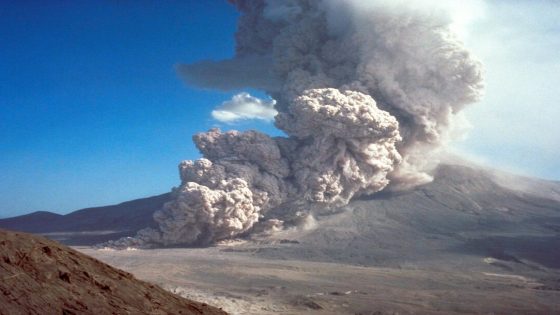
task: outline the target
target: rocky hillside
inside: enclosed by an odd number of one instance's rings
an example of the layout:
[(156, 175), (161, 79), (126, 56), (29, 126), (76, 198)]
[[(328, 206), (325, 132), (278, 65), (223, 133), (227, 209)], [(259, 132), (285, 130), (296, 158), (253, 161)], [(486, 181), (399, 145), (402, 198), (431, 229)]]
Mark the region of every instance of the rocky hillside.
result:
[(170, 293), (157, 286), (138, 280), (129, 273), (122, 271), (53, 241), (40, 237), (27, 234), (0, 230), (0, 315), (33, 314), (225, 314), (225, 312), (202, 303), (191, 301)]

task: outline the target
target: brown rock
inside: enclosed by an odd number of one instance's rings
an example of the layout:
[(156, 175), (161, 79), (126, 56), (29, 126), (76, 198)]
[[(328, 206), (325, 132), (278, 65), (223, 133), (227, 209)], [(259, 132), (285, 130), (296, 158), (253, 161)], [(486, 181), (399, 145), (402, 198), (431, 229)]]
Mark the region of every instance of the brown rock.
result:
[(137, 279), (129, 273), (112, 267), (97, 260), (58, 243), (44, 238), (23, 233), (0, 230), (0, 315), (35, 314), (225, 314), (222, 310), (200, 303), (188, 300), (168, 292), (157, 286)]

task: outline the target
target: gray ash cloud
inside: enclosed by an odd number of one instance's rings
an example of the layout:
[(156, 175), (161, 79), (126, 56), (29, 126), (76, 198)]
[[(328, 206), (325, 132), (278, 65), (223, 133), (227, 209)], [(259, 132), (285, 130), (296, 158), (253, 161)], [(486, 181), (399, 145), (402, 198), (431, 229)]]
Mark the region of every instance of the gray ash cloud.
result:
[(192, 137), (205, 158), (195, 161), (185, 161), (180, 164), (181, 185), (173, 190), (175, 198), (153, 215), (159, 228), (140, 231), (137, 237), (120, 241), (134, 245), (200, 245), (249, 233), (260, 226), (276, 225), (298, 214), (321, 208), (344, 205), (355, 196), (374, 193), (386, 189), (405, 189), (430, 181), (426, 168), (436, 151), (449, 139), (460, 111), (480, 97), (482, 89), (481, 67), (450, 30), (451, 20), (444, 10), (390, 4), (386, 1), (344, 1), (322, 0), (276, 1), (232, 0), (241, 14), (236, 35), (236, 54), (231, 60), (207, 61), (177, 67), (180, 74), (189, 84), (223, 90), (246, 88), (262, 89), (276, 101), (275, 125), (286, 133), (287, 137), (271, 137), (256, 131), (243, 132), (211, 130)]

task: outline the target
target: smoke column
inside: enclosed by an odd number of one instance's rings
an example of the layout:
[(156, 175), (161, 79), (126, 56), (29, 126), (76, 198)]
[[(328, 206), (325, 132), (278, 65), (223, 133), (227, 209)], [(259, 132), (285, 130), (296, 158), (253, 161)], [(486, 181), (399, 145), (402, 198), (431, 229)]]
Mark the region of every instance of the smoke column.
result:
[(464, 107), (478, 99), (482, 89), (481, 67), (450, 31), (451, 20), (443, 7), (427, 7), (418, 3), (389, 1), (296, 0), (288, 1), (230, 0), (241, 13), (236, 36), (236, 56), (230, 60), (208, 61), (179, 66), (178, 70), (186, 82), (200, 87), (227, 90), (250, 87), (265, 90), (276, 102), (275, 125), (289, 136), (273, 138), (256, 131), (245, 132), (212, 130), (195, 135), (193, 140), (205, 158), (180, 163), (181, 185), (173, 191), (174, 199), (153, 215), (159, 227), (140, 231), (136, 237), (120, 241), (135, 245), (204, 245), (215, 241), (245, 234), (264, 226), (278, 226), (294, 217), (295, 213), (344, 205), (353, 197), (386, 189), (405, 189), (430, 181), (431, 177), (425, 171), (431, 153), (446, 142), (453, 130), (455, 118)]

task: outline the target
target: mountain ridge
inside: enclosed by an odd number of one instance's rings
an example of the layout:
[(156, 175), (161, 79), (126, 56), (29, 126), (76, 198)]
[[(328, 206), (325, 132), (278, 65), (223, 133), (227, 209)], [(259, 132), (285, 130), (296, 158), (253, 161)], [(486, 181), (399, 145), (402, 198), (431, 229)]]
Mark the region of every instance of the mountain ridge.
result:
[[(348, 209), (361, 204), (366, 204), (365, 208), (385, 208), (389, 216), (395, 216), (403, 209), (407, 209), (406, 216), (414, 217), (418, 214), (414, 206), (426, 204), (425, 216), (450, 216), (450, 222), (466, 219), (458, 216), (461, 212), (478, 215), (485, 220), (503, 220), (502, 225), (508, 225), (511, 218), (527, 215), (537, 216), (531, 220), (550, 221), (542, 223), (550, 229), (560, 229), (560, 221), (556, 227), (555, 213), (560, 207), (560, 201), (556, 199), (555, 192), (560, 192), (560, 183), (532, 178), (530, 182), (534, 187), (546, 187), (545, 192), (523, 189), (519, 182), (527, 181), (526, 177), (514, 175), (464, 163), (443, 163), (434, 170), (434, 181), (411, 190), (398, 192), (383, 192), (354, 199), (350, 204), (342, 209)], [(141, 228), (157, 226), (151, 215), (173, 197), (170, 192), (155, 196), (133, 200), (114, 205), (81, 209), (65, 215), (60, 215), (47, 212), (36, 212), (16, 217), (0, 219), (0, 228), (3, 228), (41, 234), (69, 245), (91, 245), (127, 236), (133, 236)], [(552, 219), (539, 218), (539, 209), (553, 210)], [(436, 229), (443, 229), (433, 223), (429, 223)], [(504, 187), (507, 182), (513, 187)], [(374, 221), (378, 218), (368, 218)]]
[[(156, 226), (151, 214), (158, 209), (171, 198), (170, 193), (165, 193), (159, 195), (127, 201), (114, 205), (86, 208), (78, 210), (62, 215), (46, 211), (38, 211), (23, 215), (9, 218), (0, 219), (0, 228), (45, 235), (69, 245), (89, 245), (121, 237), (134, 235), (139, 229)], [(70, 232), (72, 237), (68, 238)]]

